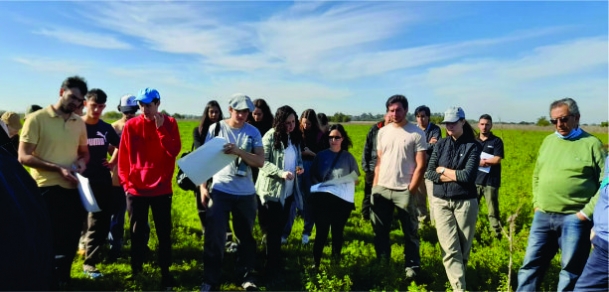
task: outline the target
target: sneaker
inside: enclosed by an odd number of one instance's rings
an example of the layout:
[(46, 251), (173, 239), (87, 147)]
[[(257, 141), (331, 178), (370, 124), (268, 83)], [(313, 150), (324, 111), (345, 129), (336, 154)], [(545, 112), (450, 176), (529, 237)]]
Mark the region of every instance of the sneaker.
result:
[(302, 244), (305, 245), (309, 243), (309, 235), (303, 234), (302, 237)]
[(287, 244), (288, 240), (287, 242), (287, 238), (282, 237), (281, 240), (281, 244)]
[(246, 281), (242, 283), (241, 287), (247, 291), (259, 291), (259, 290), (255, 283), (254, 283), (250, 281)]
[(417, 271), (416, 273), (415, 267), (409, 267), (405, 268), (405, 274), (406, 280), (410, 280), (414, 279), (417, 275)]
[(236, 253), (238, 249), (238, 244), (236, 242), (228, 241), (230, 242), (226, 242), (225, 247), (225, 252), (228, 253)]
[(83, 268), (83, 272), (88, 278), (93, 279), (101, 278), (103, 275), (102, 273), (93, 266), (87, 265), (86, 264)]

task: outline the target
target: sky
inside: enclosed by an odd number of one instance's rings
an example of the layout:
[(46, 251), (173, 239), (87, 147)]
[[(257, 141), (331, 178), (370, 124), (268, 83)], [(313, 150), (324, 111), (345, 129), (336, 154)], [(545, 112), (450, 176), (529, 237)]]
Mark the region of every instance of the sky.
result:
[(185, 2), (163, 1), (4, 2), (0, 4), (0, 84), (0, 110), (24, 112), (29, 104), (50, 105), (58, 100), (60, 84), (67, 76), (80, 75), (86, 79), (90, 88), (102, 88), (109, 96), (107, 111), (114, 109), (123, 94), (135, 94), (143, 87), (155, 87), (161, 94), (161, 109), (171, 113), (200, 115), (207, 102), (215, 98), (222, 106), (226, 116), (230, 95), (242, 92), (253, 99), (264, 98), (273, 110), (287, 104), (300, 113), (308, 108), (331, 115), (338, 112), (354, 115), (385, 113), (385, 101), (394, 94), (403, 94), (408, 98), (410, 111), (422, 104), (429, 106), (432, 112), (443, 112), (451, 106), (462, 106), (468, 119), (476, 119), (482, 114), (490, 114), (494, 120), (506, 122), (535, 121), (542, 116), (548, 116), (551, 101), (570, 96), (578, 102), (582, 123), (599, 123), (608, 119), (608, 2), (505, 2), (365, 1), (349, 2), (327, 1), (275, 1), (267, 2), (191, 1)]

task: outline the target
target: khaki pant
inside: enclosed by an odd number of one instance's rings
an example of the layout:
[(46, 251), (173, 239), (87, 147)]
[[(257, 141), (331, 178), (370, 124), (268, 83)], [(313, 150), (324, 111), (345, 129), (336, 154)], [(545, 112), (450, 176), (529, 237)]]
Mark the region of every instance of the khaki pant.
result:
[[(415, 195), (416, 203), (416, 207), (418, 218), (418, 223), (430, 222), (433, 227), (435, 224), (435, 220), (434, 220), (432, 203), (433, 195), (433, 182), (424, 178), (424, 181), (419, 184), (417, 191)], [(429, 203), (429, 209), (427, 206), (427, 200)]]
[(443, 263), (449, 281), (454, 291), (464, 291), (466, 287), (465, 275), (466, 267), (475, 233), (476, 224), (478, 212), (478, 206), (477, 199), (461, 200), (445, 199), (436, 197), (433, 202), (433, 206), (437, 232), (440, 245), (442, 249)]

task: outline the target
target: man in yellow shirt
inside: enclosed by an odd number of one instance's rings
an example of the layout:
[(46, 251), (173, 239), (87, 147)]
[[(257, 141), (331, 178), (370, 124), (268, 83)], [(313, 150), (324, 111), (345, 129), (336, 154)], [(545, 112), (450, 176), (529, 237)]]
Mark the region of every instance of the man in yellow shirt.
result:
[(82, 119), (73, 113), (83, 104), (84, 96), (88, 92), (87, 85), (83, 78), (76, 76), (68, 78), (63, 82), (59, 91), (59, 98), (57, 102), (28, 116), (22, 130), (18, 152), (19, 161), (24, 165), (30, 167), (30, 173), (36, 182), (44, 199), (51, 224), (53, 240), (54, 266), (55, 271), (52, 288), (64, 288), (69, 284), (71, 265), (77, 249), (81, 229), (86, 213), (81, 203), (77, 187), (77, 179), (74, 172), (81, 173), (85, 170), (89, 157), (86, 128)]

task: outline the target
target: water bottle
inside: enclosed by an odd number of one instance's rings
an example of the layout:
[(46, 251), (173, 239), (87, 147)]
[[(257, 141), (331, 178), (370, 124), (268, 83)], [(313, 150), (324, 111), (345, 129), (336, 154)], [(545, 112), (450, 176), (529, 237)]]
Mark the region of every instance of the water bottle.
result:
[[(239, 156), (238, 163), (238, 168), (236, 172), (237, 177), (238, 176), (243, 176), (241, 177), (247, 176), (248, 170), (248, 166), (246, 162), (242, 159)], [(252, 150), (252, 139), (249, 135), (244, 141), (240, 148), (244, 150), (245, 152), (250, 153)]]

